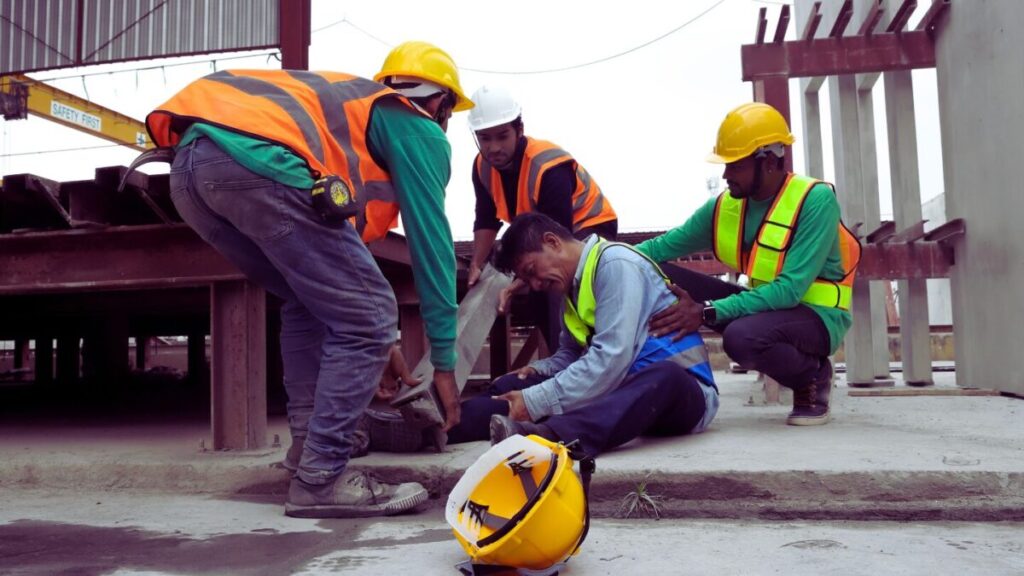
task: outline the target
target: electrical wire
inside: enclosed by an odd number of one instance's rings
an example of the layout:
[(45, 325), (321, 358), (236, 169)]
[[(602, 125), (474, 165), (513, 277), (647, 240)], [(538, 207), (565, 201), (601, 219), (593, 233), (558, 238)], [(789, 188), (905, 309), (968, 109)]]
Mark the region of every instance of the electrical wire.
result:
[(712, 5), (695, 16), (663, 34), (657, 37), (621, 52), (583, 63), (555, 68), (525, 71), (502, 71), (460, 67), (460, 69), (479, 73), (503, 75), (528, 75), (554, 73), (578, 69), (613, 60), (645, 48), (678, 32), (695, 22), (725, 2), (727, 0), (719, 0)]
[[(659, 36), (623, 51), (593, 60), (581, 63), (556, 68), (518, 71), (491, 70), (462, 66), (458, 69), (479, 73), (501, 75), (533, 75), (560, 72), (587, 67), (622, 57), (651, 45), (680, 31), (712, 11), (727, 0), (719, 0), (688, 20)], [(340, 24), (345, 24), (374, 40), (388, 47), (394, 47), (392, 43), (386, 41), (364, 29), (345, 17), (314, 30), (313, 33), (319, 32)]]
[(142, 72), (148, 70), (159, 70), (177, 67), (211, 63), (211, 61), (223, 61), (262, 56), (281, 58), (281, 51), (277, 49), (267, 51), (216, 58), (207, 58), (196, 60), (189, 60), (185, 63), (165, 64), (154, 66), (148, 66), (136, 68), (128, 68), (121, 70), (111, 70), (103, 72), (88, 72), (84, 74), (70, 74), (66, 76), (53, 76), (49, 78), (33, 78), (41, 82), (49, 82), (53, 80), (66, 80), (70, 78), (85, 78), (89, 76), (108, 76), (112, 74), (119, 74), (123, 72)]
[(6, 158), (20, 156), (25, 156), (39, 154), (44, 154), (70, 152), (118, 147), (123, 146), (120, 144), (109, 144), (105, 145), (101, 145), (80, 147), (63, 149), (47, 150), (43, 150), (37, 151), (0, 154), (0, 158)]

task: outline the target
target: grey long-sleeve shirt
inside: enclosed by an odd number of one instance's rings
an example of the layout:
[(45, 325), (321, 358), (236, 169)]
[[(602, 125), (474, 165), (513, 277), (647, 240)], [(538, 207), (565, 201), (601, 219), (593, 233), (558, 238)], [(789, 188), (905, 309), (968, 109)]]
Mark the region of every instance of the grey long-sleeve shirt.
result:
[[(675, 297), (668, 289), (663, 278), (647, 259), (626, 247), (611, 246), (602, 254), (593, 285), (596, 304), (594, 334), (589, 347), (581, 347), (563, 326), (557, 351), (552, 356), (529, 364), (541, 375), (549, 379), (522, 391), (526, 407), (533, 421), (554, 414), (560, 414), (578, 408), (618, 387), (622, 383), (648, 337), (648, 321), (651, 316), (675, 302)], [(574, 278), (572, 298), (576, 301), (579, 285), (588, 253), (597, 246), (598, 236), (592, 235), (586, 240)]]

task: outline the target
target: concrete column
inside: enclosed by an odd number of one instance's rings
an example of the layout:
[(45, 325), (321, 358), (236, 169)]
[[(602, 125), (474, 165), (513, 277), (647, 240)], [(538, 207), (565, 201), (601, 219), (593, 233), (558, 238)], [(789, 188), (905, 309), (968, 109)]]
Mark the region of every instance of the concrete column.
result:
[[(880, 224), (880, 210), (876, 140), (872, 89), (877, 75), (857, 75), (857, 98), (859, 130), (859, 139), (861, 147), (861, 167), (863, 176), (864, 226), (861, 231), (866, 233), (878, 228)], [(894, 385), (889, 378), (888, 322), (886, 312), (886, 289), (882, 281), (869, 282), (871, 297), (872, 354), (874, 367), (875, 385)]]
[(822, 143), (820, 108), (820, 88), (825, 78), (820, 78), (801, 79), (803, 130), (803, 148), (806, 160), (805, 175), (820, 179), (825, 179)]
[[(892, 199), (896, 229), (902, 230), (922, 219), (922, 211), (918, 165), (915, 108), (913, 97), (912, 74), (908, 70), (884, 73), (886, 108)], [(926, 279), (898, 280), (901, 352), (904, 382), (913, 386), (924, 386), (933, 384), (931, 364), (927, 284)]]
[(1019, 102), (1024, 91), (1024, 76), (1021, 72), (1021, 56), (1024, 52), (1024, 2), (997, 0), (978, 0), (954, 3), (936, 28), (936, 56), (947, 217), (965, 219), (966, 235), (954, 245), (956, 263), (951, 272), (952, 311), (956, 335), (957, 382), (963, 386), (992, 388), (1024, 396), (1024, 372), (1019, 363), (1024, 332), (1024, 300), (1018, 290), (1024, 283), (1024, 196), (1021, 192), (1021, 152), (1024, 148), (1024, 109)]
[[(860, 234), (865, 232), (866, 215), (859, 113), (856, 79), (853, 75), (829, 77), (829, 84), (832, 118), (832, 130), (836, 172), (836, 187), (844, 220), (851, 228), (861, 224)], [(859, 277), (855, 280), (852, 307), (853, 325), (845, 340), (845, 351), (847, 363), (847, 382), (853, 386), (874, 386), (875, 377), (870, 287), (868, 281)]]

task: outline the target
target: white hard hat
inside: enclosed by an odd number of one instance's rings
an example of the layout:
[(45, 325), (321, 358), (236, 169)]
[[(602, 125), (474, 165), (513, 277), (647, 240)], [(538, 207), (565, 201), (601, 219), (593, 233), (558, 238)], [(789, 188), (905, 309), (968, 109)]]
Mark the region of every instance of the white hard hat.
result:
[(469, 112), (468, 122), (471, 129), (477, 131), (508, 123), (513, 121), (521, 116), (521, 106), (504, 87), (485, 85), (476, 91), (471, 98), (475, 105)]

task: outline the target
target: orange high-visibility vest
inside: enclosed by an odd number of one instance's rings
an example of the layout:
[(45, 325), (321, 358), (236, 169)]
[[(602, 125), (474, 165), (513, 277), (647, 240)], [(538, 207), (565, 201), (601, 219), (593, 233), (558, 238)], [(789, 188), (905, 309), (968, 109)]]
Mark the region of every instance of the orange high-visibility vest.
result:
[[(596, 183), (585, 169), (576, 162), (573, 157), (553, 143), (528, 137), (520, 167), (516, 205), (516, 214), (535, 211), (539, 198), (542, 178), (546, 170), (570, 161), (575, 169), (576, 185), (572, 196), (573, 210), (573, 232), (618, 218), (616, 214)], [(500, 173), (478, 154), (476, 160), (476, 168), (479, 178), (493, 198), (498, 219), (511, 222)]]
[(399, 210), (390, 175), (370, 154), (367, 143), (367, 128), (374, 105), (383, 98), (394, 98), (417, 110), (410, 102), (386, 86), (355, 76), (341, 73), (292, 70), (233, 70), (214, 73), (193, 82), (147, 116), (146, 123), (151, 138), (159, 147), (175, 146), (187, 128), (196, 120), (284, 146), (305, 160), (314, 179), (335, 174), (346, 183), (361, 208), (355, 224), (363, 240), (369, 242), (380, 238), (397, 225)]
[[(717, 200), (714, 215), (713, 244), (715, 257), (728, 267), (749, 277), (752, 287), (773, 281), (782, 270), (787, 250), (791, 245), (800, 211), (810, 189), (821, 181), (808, 177), (790, 174), (782, 190), (776, 197), (758, 231), (755, 243), (749, 252), (742, 251), (746, 200), (733, 198), (728, 191), (722, 193)], [(842, 266), (845, 275), (839, 279), (817, 278), (800, 300), (805, 303), (848, 310), (852, 299), (852, 287), (861, 250), (859, 241), (840, 220), (838, 227)]]

